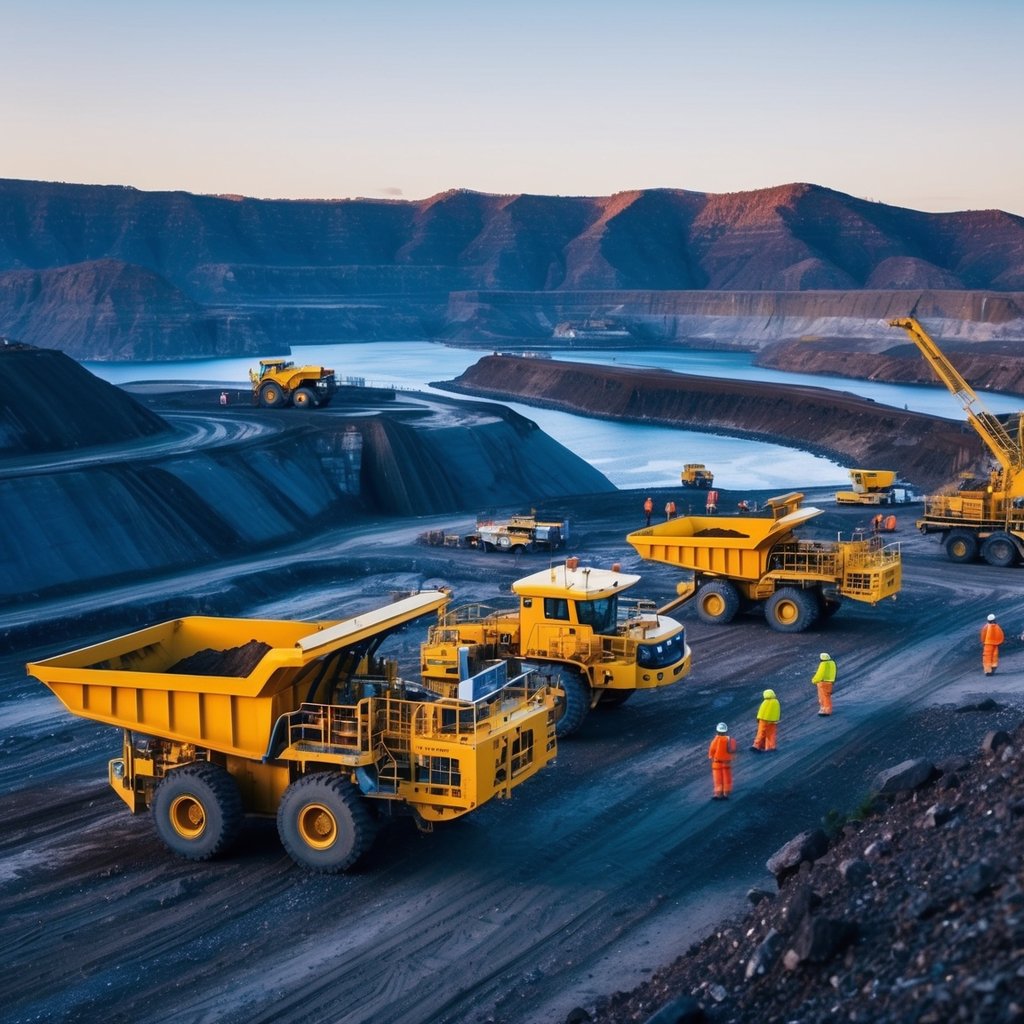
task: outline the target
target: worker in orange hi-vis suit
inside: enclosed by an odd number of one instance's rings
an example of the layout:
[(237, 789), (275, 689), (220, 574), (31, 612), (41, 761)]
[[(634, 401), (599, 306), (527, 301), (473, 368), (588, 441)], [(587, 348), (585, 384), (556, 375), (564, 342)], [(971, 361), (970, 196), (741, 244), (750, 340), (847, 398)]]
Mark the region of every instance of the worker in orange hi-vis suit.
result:
[(819, 666), (811, 681), (818, 688), (819, 716), (828, 716), (832, 714), (832, 690), (837, 676), (837, 667), (835, 662), (828, 653), (822, 652), (819, 657)]
[(985, 676), (994, 674), (998, 665), (999, 646), (1005, 639), (1004, 632), (997, 622), (995, 614), (988, 614), (986, 622), (981, 629), (980, 636), (982, 647), (982, 663)]
[(650, 526), (654, 506), (652, 497), (648, 496), (645, 500), (643, 507), (646, 520), (646, 525)]
[(719, 495), (717, 490), (712, 489), (708, 491), (706, 502), (706, 514), (711, 515), (716, 513)]
[(735, 739), (728, 736), (728, 725), (721, 721), (716, 728), (716, 734), (710, 743), (708, 755), (711, 763), (714, 792), (712, 799), (717, 800), (728, 799), (732, 789), (732, 760), (737, 748)]
[(757, 732), (751, 749), (757, 751), (776, 751), (777, 728), (781, 715), (780, 703), (773, 689), (765, 689), (763, 693), (763, 699), (756, 716), (757, 722)]

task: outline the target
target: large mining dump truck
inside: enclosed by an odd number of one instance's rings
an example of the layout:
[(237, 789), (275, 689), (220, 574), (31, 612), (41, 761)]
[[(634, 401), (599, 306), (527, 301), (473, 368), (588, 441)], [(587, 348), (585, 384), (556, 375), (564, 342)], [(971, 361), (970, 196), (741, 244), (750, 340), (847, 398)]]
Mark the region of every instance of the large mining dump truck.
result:
[(535, 670), (546, 675), (562, 691), (564, 704), (556, 729), (559, 738), (576, 732), (593, 705), (620, 706), (636, 691), (680, 682), (690, 671), (691, 655), (681, 623), (657, 612), (654, 601), (624, 599), (623, 593), (636, 585), (642, 577), (612, 569), (581, 566), (575, 557), (516, 581), (511, 588), (519, 599), (518, 607), (496, 608), (476, 604), (459, 607), (440, 616), (421, 649), (421, 677), (424, 685), (451, 696), (460, 679), (491, 659), (509, 661), (513, 672)]
[(282, 844), (296, 862), (314, 871), (333, 873), (350, 868), (372, 845), (380, 811), (408, 810), (422, 828), (458, 817), (496, 797), (504, 797), (554, 758), (557, 692), (528, 675), (509, 680), (504, 662), (488, 663), (449, 698), (398, 678), (394, 663), (376, 659), (381, 641), (410, 621), (444, 607), (450, 595), (431, 590), (346, 620), (317, 622), (185, 617), (28, 665), (28, 672), (46, 684), (72, 713), (123, 728), (123, 753), (109, 763), (109, 783), (133, 813), (150, 808), (159, 835), (173, 853), (198, 862), (226, 851), (241, 832), (244, 814), (275, 815)]
[(666, 611), (694, 598), (699, 619), (708, 623), (728, 623), (744, 610), (762, 607), (769, 626), (781, 632), (798, 633), (836, 613), (844, 597), (873, 605), (898, 593), (901, 585), (901, 556), (898, 543), (884, 544), (880, 538), (856, 536), (849, 541), (798, 540), (793, 530), (822, 513), (822, 509), (801, 506), (803, 493), (792, 492), (763, 503), (770, 516), (686, 516), (629, 533), (627, 540), (643, 558), (672, 565), (692, 574), (677, 587), (679, 597)]

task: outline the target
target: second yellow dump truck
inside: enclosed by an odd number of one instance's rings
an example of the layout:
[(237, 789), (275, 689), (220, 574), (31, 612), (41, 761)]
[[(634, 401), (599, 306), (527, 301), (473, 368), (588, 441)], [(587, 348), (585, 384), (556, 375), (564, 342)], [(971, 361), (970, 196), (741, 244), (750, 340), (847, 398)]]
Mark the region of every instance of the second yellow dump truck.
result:
[(446, 592), (423, 592), (346, 620), (313, 622), (187, 616), (26, 666), (29, 673), (47, 685), (72, 713), (123, 729), (122, 752), (109, 763), (109, 784), (133, 813), (150, 809), (158, 835), (174, 854), (200, 862), (227, 851), (240, 835), (245, 814), (275, 816), (282, 845), (297, 863), (316, 872), (335, 873), (353, 866), (372, 846), (378, 819), (372, 808), (409, 811), (421, 827), (457, 818), (495, 797), (505, 797), (555, 757), (556, 691), (526, 675), (509, 681), (505, 663), (491, 662), (448, 697), (399, 679), (393, 663), (376, 658), (381, 641), (403, 625), (447, 604)]
[(848, 471), (851, 482), (851, 490), (837, 492), (835, 497), (838, 504), (882, 505), (902, 504), (914, 501), (915, 495), (910, 485), (899, 480), (896, 472), (885, 470), (852, 469)]
[(680, 474), (681, 484), (684, 488), (710, 489), (713, 485), (714, 475), (704, 464), (696, 463), (685, 464)]
[(682, 680), (691, 670), (691, 652), (681, 623), (657, 611), (654, 602), (623, 597), (642, 577), (621, 572), (617, 567), (606, 569), (580, 565), (579, 560), (572, 558), (514, 582), (511, 588), (519, 600), (517, 607), (498, 609), (477, 604), (460, 607), (441, 616), (421, 648), (421, 677), (424, 684), (450, 696), (460, 680), (489, 659), (509, 660), (515, 672), (534, 669), (547, 674), (565, 696), (557, 728), (559, 738), (577, 731), (590, 709), (599, 703), (607, 707), (623, 704), (635, 691), (665, 686)]
[(883, 544), (879, 537), (854, 538), (848, 541), (799, 540), (793, 531), (823, 511), (813, 507), (800, 507), (804, 494), (793, 492), (764, 502), (768, 516), (686, 516), (630, 533), (626, 539), (643, 558), (665, 563), (689, 571), (690, 578), (678, 586), (678, 605), (693, 598), (700, 620), (710, 623), (729, 623), (742, 611), (762, 606), (769, 626), (781, 632), (800, 632), (835, 613), (844, 598), (873, 604), (897, 594), (901, 585), (901, 557), (898, 543)]

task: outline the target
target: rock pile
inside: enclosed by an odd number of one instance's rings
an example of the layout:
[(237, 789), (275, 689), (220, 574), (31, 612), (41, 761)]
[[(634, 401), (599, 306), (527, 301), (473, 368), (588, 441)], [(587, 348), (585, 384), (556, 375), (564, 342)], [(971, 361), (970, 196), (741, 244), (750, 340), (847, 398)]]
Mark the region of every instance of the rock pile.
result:
[(576, 1010), (576, 1021), (592, 1020), (598, 1024), (706, 1022), (850, 1022), (943, 1024), (960, 1020), (998, 1024), (1024, 1021), (1024, 723), (1012, 731), (990, 731), (977, 758), (949, 758), (936, 764), (915, 759), (879, 775), (863, 815), (846, 823), (831, 843), (821, 830), (798, 835), (771, 858), (767, 866), (778, 880), (778, 894), (751, 890), (753, 908), (746, 918), (728, 923), (632, 993), (615, 993), (592, 1013)]

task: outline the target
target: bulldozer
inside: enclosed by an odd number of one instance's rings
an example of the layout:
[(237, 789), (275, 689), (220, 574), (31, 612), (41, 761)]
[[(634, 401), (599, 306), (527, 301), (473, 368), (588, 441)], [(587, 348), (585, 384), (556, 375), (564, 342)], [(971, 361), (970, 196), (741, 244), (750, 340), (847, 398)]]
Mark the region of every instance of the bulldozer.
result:
[(496, 608), (473, 603), (443, 613), (421, 647), (421, 682), (447, 697), (456, 692), (462, 678), (473, 675), (479, 665), (493, 658), (510, 662), (512, 673), (534, 670), (548, 677), (563, 696), (556, 729), (559, 739), (576, 733), (593, 706), (614, 707), (622, 705), (637, 691), (678, 683), (689, 674), (692, 655), (681, 623), (657, 611), (654, 601), (623, 598), (623, 594), (641, 581), (640, 575), (623, 573), (616, 564), (609, 569), (580, 565), (578, 558), (571, 558), (512, 583), (519, 606)]
[(979, 557), (991, 566), (1008, 567), (1019, 564), (1024, 556), (1024, 417), (1018, 413), (1014, 432), (988, 409), (918, 321), (910, 316), (890, 320), (889, 325), (906, 331), (938, 378), (961, 403), (968, 420), (993, 458), (995, 464), (985, 480), (961, 479), (954, 491), (924, 497), (924, 514), (915, 524), (923, 534), (937, 534), (950, 561), (961, 563), (974, 561)]
[(337, 390), (335, 371), (319, 366), (308, 365), (299, 367), (285, 358), (271, 358), (259, 360), (259, 370), (249, 370), (254, 404), (267, 408), (280, 408), (289, 406), (304, 409), (327, 406)]
[(485, 663), (448, 698), (398, 677), (396, 663), (378, 657), (381, 641), (413, 620), (443, 608), (451, 597), (446, 591), (423, 591), (345, 620), (308, 622), (189, 616), (26, 665), (28, 673), (48, 686), (72, 714), (122, 728), (122, 751), (108, 766), (108, 783), (133, 813), (149, 809), (158, 835), (171, 852), (190, 861), (204, 861), (227, 852), (239, 835), (246, 814), (275, 817), (281, 843), (295, 862), (310, 871), (332, 874), (349, 869), (368, 854), (382, 813), (407, 812), (423, 831), (461, 816), (496, 797), (505, 797), (556, 757), (555, 719), (560, 695), (545, 682), (527, 673), (511, 678), (505, 661)]
[(677, 585), (677, 600), (661, 609), (668, 612), (692, 599), (700, 619), (709, 624), (729, 624), (742, 611), (762, 608), (768, 625), (779, 632), (798, 633), (832, 617), (846, 598), (873, 605), (898, 593), (901, 585), (901, 556), (898, 543), (885, 544), (878, 536), (855, 536), (846, 541), (802, 540), (793, 532), (824, 510), (802, 506), (803, 493), (793, 492), (765, 500), (762, 510), (769, 515), (715, 516), (686, 516), (641, 529), (626, 536), (641, 557), (687, 570), (689, 578)]

